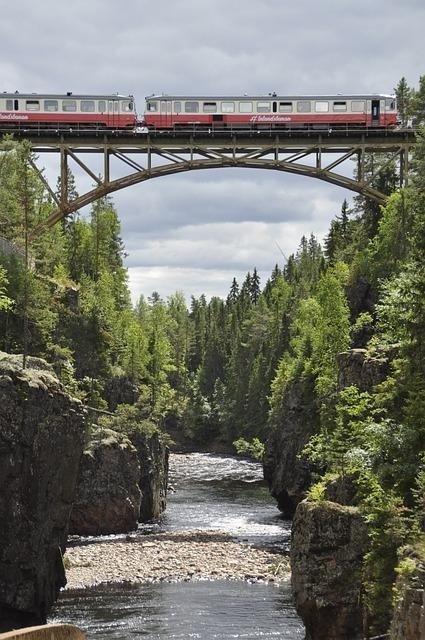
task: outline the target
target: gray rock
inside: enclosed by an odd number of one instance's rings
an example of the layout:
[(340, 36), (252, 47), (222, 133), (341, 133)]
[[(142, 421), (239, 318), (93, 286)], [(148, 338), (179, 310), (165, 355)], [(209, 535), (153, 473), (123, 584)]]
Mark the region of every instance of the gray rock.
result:
[(110, 378), (106, 381), (104, 391), (105, 398), (108, 404), (109, 411), (115, 411), (115, 410), (119, 404), (134, 404), (137, 400), (139, 396), (139, 391), (137, 386), (126, 376), (117, 376)]
[(293, 522), (291, 552), (292, 585), (296, 608), (306, 628), (306, 640), (359, 640), (363, 638), (363, 614), (361, 602), (361, 573), (362, 559), (367, 549), (367, 528), (356, 508), (343, 506), (327, 501), (316, 503), (304, 501), (298, 505)]
[(0, 352), (0, 485), (2, 489), (0, 495), (0, 631), (43, 623), (60, 589), (66, 583), (62, 559), (80, 458), (82, 453), (85, 429), (85, 419), (81, 403), (67, 394), (47, 363), (40, 359), (28, 358), (28, 369), (22, 370), (22, 356), (10, 356)]
[(423, 558), (414, 557), (417, 564), (416, 568), (412, 574), (408, 577), (400, 575), (397, 579), (396, 584), (396, 589), (399, 595), (396, 599), (390, 631), (390, 640), (425, 640), (425, 567)]
[(291, 383), (282, 399), (280, 413), (280, 422), (267, 442), (263, 466), (265, 479), (269, 486), (271, 494), (277, 501), (280, 510), (287, 516), (292, 516), (298, 503), (303, 499), (311, 481), (311, 464), (300, 455), (304, 447), (316, 430), (319, 423), (317, 409), (314, 398), (314, 383), (312, 378), (307, 378)]
[(111, 430), (96, 427), (91, 435), (89, 444), (82, 457), (81, 461), (75, 498), (70, 520), (69, 530), (70, 534), (91, 535), (112, 534), (126, 532), (137, 529), (141, 502), (141, 494), (138, 483), (140, 475), (140, 467), (137, 451), (126, 436)]
[(150, 434), (135, 431), (129, 434), (129, 438), (137, 450), (140, 464), (140, 473), (139, 486), (142, 493), (142, 497), (139, 520), (141, 522), (147, 522), (157, 519), (166, 507), (166, 501), (168, 481), (169, 459), (169, 448), (163, 442), (159, 433), (157, 432)]
[(338, 366), (338, 388), (341, 390), (349, 386), (356, 385), (360, 391), (370, 391), (376, 385), (382, 382), (388, 376), (389, 370), (389, 363), (386, 359), (375, 358), (370, 356), (366, 349), (352, 349), (348, 351), (338, 354), (337, 358)]

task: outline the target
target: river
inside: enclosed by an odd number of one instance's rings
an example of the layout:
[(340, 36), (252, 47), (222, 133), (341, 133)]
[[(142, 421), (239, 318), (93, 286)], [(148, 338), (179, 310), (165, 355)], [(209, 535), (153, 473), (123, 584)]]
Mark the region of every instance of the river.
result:
[[(289, 584), (276, 585), (237, 580), (207, 580), (199, 581), (133, 585), (111, 584), (70, 591), (63, 591), (48, 622), (70, 622), (82, 628), (87, 634), (88, 639), (131, 640), (138, 638), (165, 640), (193, 638), (205, 640), (239, 638), (246, 640), (285, 638), (295, 640), (304, 638), (304, 629), (292, 605)], [(137, 535), (143, 536), (153, 531), (221, 530), (225, 532), (243, 544), (272, 548), (284, 554), (289, 548), (290, 522), (282, 520), (263, 482), (261, 464), (229, 456), (193, 453), (189, 454), (172, 454), (170, 458), (170, 491), (167, 501), (167, 509), (160, 522), (150, 525), (141, 525)]]

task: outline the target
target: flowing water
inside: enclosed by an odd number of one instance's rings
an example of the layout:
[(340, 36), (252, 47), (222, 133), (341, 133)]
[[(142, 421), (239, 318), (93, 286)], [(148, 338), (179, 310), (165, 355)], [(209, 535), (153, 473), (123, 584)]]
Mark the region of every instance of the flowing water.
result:
[[(303, 627), (292, 605), (289, 585), (278, 586), (234, 580), (230, 581), (218, 581), (177, 582), (142, 585), (107, 585), (62, 593), (49, 622), (70, 622), (82, 628), (87, 634), (88, 639), (131, 640), (138, 638), (165, 640), (192, 638), (205, 640), (274, 638), (302, 639), (304, 635)], [(172, 487), (167, 500), (167, 509), (160, 522), (152, 525), (142, 525), (137, 534), (142, 535), (151, 531), (215, 529), (226, 532), (244, 544), (267, 546), (282, 552), (287, 551), (290, 537), (290, 523), (282, 520), (263, 482), (261, 465), (229, 456), (194, 453), (190, 454), (172, 454), (170, 460), (170, 483)]]

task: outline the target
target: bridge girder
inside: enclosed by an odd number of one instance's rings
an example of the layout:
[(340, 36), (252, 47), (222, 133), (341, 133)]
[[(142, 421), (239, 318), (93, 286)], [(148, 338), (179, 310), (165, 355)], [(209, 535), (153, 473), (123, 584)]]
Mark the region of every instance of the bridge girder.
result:
[[(56, 209), (44, 222), (43, 227), (51, 227), (60, 220), (102, 197), (130, 186), (158, 177), (196, 170), (232, 167), (275, 170), (315, 178), (343, 187), (382, 204), (386, 201), (386, 195), (365, 182), (365, 165), (367, 157), (374, 154), (387, 154), (387, 162), (379, 167), (381, 171), (394, 160), (399, 166), (400, 186), (406, 184), (409, 153), (415, 142), (414, 134), (411, 130), (357, 131), (338, 131), (277, 134), (271, 131), (248, 135), (242, 132), (232, 132), (227, 135), (193, 132), (189, 134), (170, 132), (155, 136), (148, 134), (139, 135), (110, 133), (97, 136), (91, 132), (47, 136), (42, 131), (29, 137), (33, 149), (37, 154), (54, 153), (61, 159), (59, 172), (61, 188), (59, 197), (50, 186), (44, 175), (43, 170), (33, 163), (56, 205)], [(70, 161), (76, 164), (94, 182), (94, 187), (70, 201), (68, 183)], [(103, 173), (96, 173), (82, 158), (94, 154), (103, 154)], [(112, 159), (127, 167), (131, 170), (123, 176), (112, 178)], [(348, 160), (356, 160), (356, 178), (351, 177), (341, 170)]]

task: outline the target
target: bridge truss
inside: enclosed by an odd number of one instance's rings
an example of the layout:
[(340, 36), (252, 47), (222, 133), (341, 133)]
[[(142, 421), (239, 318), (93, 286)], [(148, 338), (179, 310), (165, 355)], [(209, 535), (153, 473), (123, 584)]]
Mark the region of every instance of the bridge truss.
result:
[[(231, 131), (218, 133), (209, 131), (146, 133), (137, 133), (78, 131), (47, 134), (43, 131), (21, 132), (20, 136), (30, 140), (33, 150), (39, 158), (34, 165), (57, 207), (42, 226), (49, 228), (63, 218), (102, 197), (125, 188), (153, 178), (195, 170), (229, 167), (268, 169), (317, 178), (348, 189), (383, 204), (387, 195), (370, 185), (372, 169), (372, 179), (394, 161), (398, 165), (401, 187), (407, 183), (409, 153), (415, 142), (414, 132), (410, 130), (371, 130), (348, 130), (295, 132), (268, 130), (259, 132)], [(57, 154), (61, 189), (59, 196), (48, 182), (43, 169), (39, 167), (40, 154)], [(92, 180), (92, 188), (74, 199), (70, 197), (69, 179), (70, 171), (74, 172), (76, 166)], [(375, 174), (373, 158), (384, 153), (386, 161), (377, 163)], [(97, 167), (93, 168), (91, 160), (97, 154)]]

